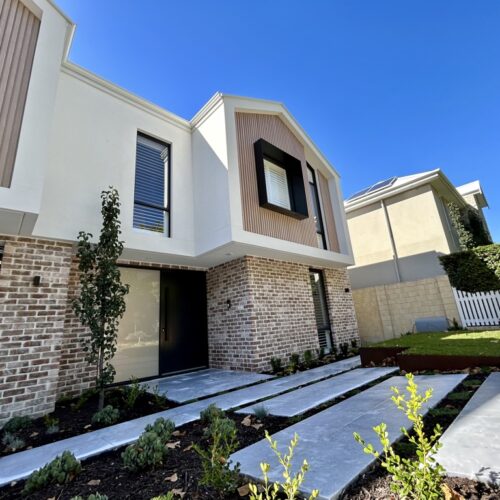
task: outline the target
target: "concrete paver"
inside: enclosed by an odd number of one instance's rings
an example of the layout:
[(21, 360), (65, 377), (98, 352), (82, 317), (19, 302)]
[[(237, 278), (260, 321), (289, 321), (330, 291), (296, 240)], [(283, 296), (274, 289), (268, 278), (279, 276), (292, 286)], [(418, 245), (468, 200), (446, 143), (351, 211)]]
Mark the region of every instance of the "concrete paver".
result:
[[(272, 436), (278, 443), (278, 449), (285, 450), (295, 433), (299, 434), (299, 441), (293, 460), (294, 473), (306, 458), (310, 467), (303, 485), (303, 493), (308, 494), (314, 489), (319, 489), (321, 499), (330, 500), (338, 498), (346, 488), (351, 483), (373, 462), (373, 457), (363, 452), (362, 447), (353, 439), (353, 433), (357, 432), (380, 452), (381, 446), (372, 428), (382, 422), (386, 422), (391, 440), (396, 441), (401, 435), (401, 426), (411, 427), (405, 415), (397, 409), (391, 399), (391, 386), (396, 386), (402, 391), (407, 384), (405, 377), (393, 377), (377, 385), (283, 430)], [(261, 479), (260, 462), (268, 462), (271, 467), (269, 475), (271, 481), (282, 480), (282, 471), (267, 441), (262, 440), (230, 456), (233, 463), (240, 463), (242, 473), (256, 479)], [(432, 386), (434, 394), (426, 409), (437, 404), (457, 385), (464, 379), (465, 375), (449, 375), (416, 376), (415, 380), (422, 391)]]
[(464, 477), (488, 483), (500, 485), (500, 373), (491, 373), (468, 402), (459, 415), (441, 437), (442, 446), (437, 455), (437, 460), (445, 469), (450, 476)]

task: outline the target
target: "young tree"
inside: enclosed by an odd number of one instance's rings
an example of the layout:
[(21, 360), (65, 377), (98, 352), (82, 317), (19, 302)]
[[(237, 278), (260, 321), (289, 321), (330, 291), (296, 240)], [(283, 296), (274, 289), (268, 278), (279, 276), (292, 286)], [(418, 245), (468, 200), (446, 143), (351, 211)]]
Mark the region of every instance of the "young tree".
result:
[(81, 323), (90, 329), (90, 336), (84, 348), (87, 354), (86, 359), (89, 363), (96, 365), (96, 388), (99, 392), (99, 411), (104, 407), (104, 389), (106, 385), (113, 382), (115, 373), (111, 361), (116, 351), (116, 347), (118, 324), (125, 311), (125, 297), (129, 289), (128, 285), (121, 283), (120, 274), (117, 261), (123, 250), (123, 242), (118, 238), (121, 233), (119, 216), (120, 212), (119, 196), (117, 190), (111, 187), (101, 193), (102, 206), (101, 211), (103, 221), (99, 240), (96, 244), (91, 242), (94, 235), (81, 231), (78, 236), (78, 248), (77, 255), (79, 260), (80, 282), (81, 287), (79, 295), (73, 304), (73, 308)]

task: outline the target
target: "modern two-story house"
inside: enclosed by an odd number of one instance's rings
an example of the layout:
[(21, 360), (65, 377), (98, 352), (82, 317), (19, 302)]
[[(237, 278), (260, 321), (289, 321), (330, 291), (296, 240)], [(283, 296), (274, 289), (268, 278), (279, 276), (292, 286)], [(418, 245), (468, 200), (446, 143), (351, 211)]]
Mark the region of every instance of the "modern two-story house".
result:
[(479, 180), (456, 188), (439, 168), (417, 174), (392, 178), (376, 183), (353, 195), (345, 201), (345, 206), (355, 262), (349, 269), (361, 338), (365, 343), (397, 337), (406, 332), (414, 330), (416, 321), (425, 318), (439, 318), (460, 323), (460, 314), (447, 276), (439, 261), (439, 256), (460, 251), (459, 239), (449, 211), (450, 204), (476, 216), (477, 223), (483, 226), (485, 234), (490, 236), (483, 211), (488, 205)]
[(100, 192), (112, 185), (120, 192), (122, 235), (126, 247), (120, 260), (122, 280), (130, 285), (126, 312), (121, 322), (115, 364), (118, 381), (151, 377), (209, 366), (254, 371), (266, 369), (272, 356), (281, 358), (357, 339), (358, 333), (347, 267), (353, 263), (338, 174), (282, 103), (217, 94), (190, 120), (181, 118), (96, 76), (66, 59), (75, 26), (50, 0), (3, 0), (0, 12), (0, 227), (1, 266), (0, 271), (0, 391), (1, 419), (20, 413), (40, 414), (50, 410), (59, 394), (74, 395), (93, 384), (93, 369), (85, 362), (82, 344), (88, 334), (73, 315), (71, 302), (79, 291), (75, 241), (80, 229), (98, 235), (100, 228)]

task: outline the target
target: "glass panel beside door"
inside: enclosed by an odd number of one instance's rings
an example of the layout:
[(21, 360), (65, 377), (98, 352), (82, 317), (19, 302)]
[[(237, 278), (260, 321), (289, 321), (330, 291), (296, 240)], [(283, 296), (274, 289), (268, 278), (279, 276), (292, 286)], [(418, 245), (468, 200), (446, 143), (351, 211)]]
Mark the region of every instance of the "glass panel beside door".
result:
[(310, 279), (314, 306), (314, 310), (320, 347), (324, 349), (325, 352), (330, 352), (332, 349), (332, 342), (331, 331), (325, 290), (322, 271), (310, 270)]

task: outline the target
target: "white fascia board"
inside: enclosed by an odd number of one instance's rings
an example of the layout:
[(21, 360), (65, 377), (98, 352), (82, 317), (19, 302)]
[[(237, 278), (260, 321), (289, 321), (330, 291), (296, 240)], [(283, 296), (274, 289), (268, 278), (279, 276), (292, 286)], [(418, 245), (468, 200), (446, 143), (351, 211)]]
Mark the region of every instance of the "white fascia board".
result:
[(146, 112), (166, 121), (171, 124), (179, 127), (187, 131), (191, 131), (191, 125), (188, 121), (168, 111), (163, 108), (148, 101), (112, 83), (73, 63), (67, 61), (61, 66), (61, 71), (90, 85), (97, 89), (138, 108), (142, 111)]

